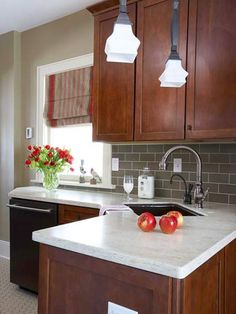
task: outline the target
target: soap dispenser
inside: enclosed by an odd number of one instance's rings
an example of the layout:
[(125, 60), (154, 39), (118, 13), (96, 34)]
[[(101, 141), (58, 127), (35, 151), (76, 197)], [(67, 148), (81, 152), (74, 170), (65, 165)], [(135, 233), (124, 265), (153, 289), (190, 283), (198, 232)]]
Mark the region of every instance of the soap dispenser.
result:
[(150, 198), (154, 198), (154, 177), (151, 173), (150, 169), (148, 167), (144, 167), (144, 168), (141, 174), (138, 178), (138, 197), (141, 198), (145, 198), (149, 199)]

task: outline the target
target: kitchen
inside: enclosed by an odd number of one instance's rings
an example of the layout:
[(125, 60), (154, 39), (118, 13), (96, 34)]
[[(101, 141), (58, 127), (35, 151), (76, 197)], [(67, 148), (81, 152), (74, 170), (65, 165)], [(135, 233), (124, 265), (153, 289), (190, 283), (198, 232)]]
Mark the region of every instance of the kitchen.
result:
[[(109, 109), (109, 114), (111, 118), (104, 121), (104, 107), (99, 112), (103, 116), (102, 125), (97, 120), (95, 126), (97, 140), (103, 140), (109, 143), (114, 142), (112, 146), (112, 158), (119, 158), (119, 171), (112, 171), (111, 183), (117, 187), (114, 192), (123, 193), (123, 174), (131, 174), (134, 178), (134, 188), (132, 192), (137, 197), (137, 179), (144, 166), (148, 166), (155, 176), (155, 195), (157, 199), (162, 197), (182, 199), (184, 191), (183, 184), (176, 180), (171, 186), (169, 182), (172, 172), (172, 159), (168, 171), (159, 171), (158, 163), (163, 155), (170, 147), (179, 144), (188, 144), (200, 153), (203, 163), (203, 181), (205, 190), (209, 186), (208, 201), (224, 204), (235, 204), (236, 191), (235, 186), (235, 165), (236, 147), (234, 143), (235, 133), (235, 87), (235, 62), (233, 57), (235, 50), (235, 45), (226, 46), (215, 39), (218, 49), (213, 49), (211, 57), (217, 57), (219, 68), (223, 73), (219, 82), (225, 85), (222, 89), (233, 103), (223, 102), (223, 108), (217, 114), (221, 116), (213, 130), (201, 130), (202, 125), (211, 123), (206, 118), (214, 110), (207, 108), (205, 104), (196, 112), (196, 117), (191, 116), (191, 110), (186, 113), (191, 125), (196, 124), (200, 131), (186, 130), (188, 136), (184, 139), (182, 123), (185, 116), (183, 102), (185, 94), (183, 86), (178, 93), (180, 107), (176, 111), (179, 129), (173, 132), (173, 128), (160, 132), (162, 121), (153, 122), (153, 116), (146, 112), (141, 112), (148, 117), (142, 124), (143, 130), (138, 124), (134, 129), (133, 122), (138, 123), (138, 118), (132, 119), (133, 115), (130, 109), (128, 116), (124, 114), (124, 107), (130, 108), (135, 92), (130, 83), (128, 98), (121, 81), (115, 77), (117, 92), (124, 92), (122, 104)], [(13, 32), (1, 36), (1, 51), (6, 54), (1, 59), (1, 73), (9, 73), (9, 68), (14, 69), (13, 73), (8, 74), (1, 88), (2, 97), (1, 106), (1, 164), (2, 169), (1, 196), (1, 239), (4, 244), (9, 241), (9, 211), (5, 206), (8, 202), (8, 193), (16, 187), (32, 185), (33, 173), (24, 168), (27, 146), (36, 142), (34, 137), (30, 140), (25, 140), (25, 129), (36, 125), (36, 87), (36, 67), (94, 52), (93, 45), (93, 32), (94, 22), (93, 17), (88, 11), (84, 10), (54, 22), (21, 33)], [(182, 152), (176, 153), (175, 158), (182, 158), (183, 175), (187, 181), (195, 183), (196, 175), (195, 160), (191, 153)], [(208, 71), (206, 77), (208, 89), (201, 92), (195, 101), (199, 102), (203, 96), (210, 101), (215, 101), (212, 92), (213, 87), (220, 103), (224, 100), (216, 73), (214, 73), (214, 85), (209, 85), (208, 77), (212, 78)], [(136, 90), (137, 109), (134, 113), (139, 115), (142, 109), (140, 90), (148, 90), (147, 84), (153, 89), (151, 82), (156, 80), (157, 87), (159, 92), (158, 74), (153, 65), (154, 71), (149, 75), (150, 82), (145, 79), (143, 83), (143, 87)], [(148, 71), (141, 68), (142, 46), (140, 46), (137, 58), (137, 81), (136, 86), (140, 86), (141, 71)], [(171, 98), (170, 103), (165, 105), (165, 120), (173, 106), (174, 92), (169, 92), (165, 90), (160, 95)], [(158, 65), (163, 71), (169, 50), (169, 39), (164, 37), (167, 47), (166, 56), (163, 52), (156, 58), (161, 58), (162, 62), (158, 60)], [(189, 69), (187, 103), (193, 103), (193, 82)], [(98, 97), (103, 97), (104, 104), (109, 107), (112, 84), (106, 85), (108, 93), (104, 95), (98, 90)], [(116, 121), (120, 129), (115, 128), (118, 134), (109, 135), (112, 121)], [(184, 62), (185, 56), (183, 46), (180, 46), (180, 55)], [(197, 76), (199, 87), (204, 80), (201, 72), (201, 77)], [(174, 121), (171, 117), (166, 127), (174, 125)], [(142, 33), (146, 30), (139, 29), (139, 38), (142, 42)], [(192, 1), (191, 11), (194, 16), (194, 7), (196, 1)], [(221, 50), (222, 57), (218, 59), (219, 48), (229, 47)], [(227, 13), (236, 12), (226, 5)], [(139, 2), (139, 10), (143, 10), (143, 2)], [(167, 29), (165, 37), (169, 37), (169, 28), (167, 24)], [(135, 79), (130, 72), (127, 78)], [(150, 108), (150, 113), (155, 112), (155, 108)], [(230, 3), (230, 1), (217, 1), (221, 3)], [(200, 58), (198, 66), (203, 65)], [(199, 5), (204, 6), (203, 2), (199, 1)], [(227, 84), (223, 81), (223, 77), (227, 80)], [(204, 136), (209, 138), (203, 142)], [(181, 28), (187, 28), (185, 23)], [(103, 63), (101, 69), (106, 69)], [(226, 20), (230, 24), (230, 17)], [(225, 18), (222, 23), (227, 23)], [(95, 30), (99, 27), (96, 23)], [(127, 118), (129, 123), (124, 123)], [(206, 60), (210, 61), (206, 54)], [(184, 6), (186, 10), (186, 0)], [(231, 6), (235, 6), (232, 1)], [(154, 135), (156, 139), (150, 137)]]

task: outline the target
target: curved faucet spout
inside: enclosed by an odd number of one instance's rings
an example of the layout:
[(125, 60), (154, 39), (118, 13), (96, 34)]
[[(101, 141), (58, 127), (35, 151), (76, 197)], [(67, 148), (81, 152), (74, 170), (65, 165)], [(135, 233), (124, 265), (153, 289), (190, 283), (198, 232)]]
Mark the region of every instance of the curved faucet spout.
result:
[(159, 164), (159, 169), (162, 170), (166, 170), (167, 166), (167, 160), (171, 153), (177, 150), (185, 150), (189, 151), (194, 154), (197, 163), (196, 178), (196, 184), (202, 184), (202, 163), (201, 159), (199, 155), (196, 151), (191, 148), (187, 146), (181, 145), (177, 146), (175, 146), (166, 151), (166, 152), (163, 156)]
[(159, 164), (159, 169), (162, 170), (166, 170), (167, 164), (167, 160), (171, 153), (177, 150), (186, 150), (192, 153), (195, 157), (197, 165), (196, 174), (196, 186), (194, 192), (194, 200), (198, 207), (202, 208), (203, 206), (203, 201), (206, 196), (208, 192), (204, 193), (202, 186), (202, 162), (200, 157), (198, 153), (193, 149), (187, 146), (179, 145), (180, 146), (175, 146), (169, 149), (163, 156)]

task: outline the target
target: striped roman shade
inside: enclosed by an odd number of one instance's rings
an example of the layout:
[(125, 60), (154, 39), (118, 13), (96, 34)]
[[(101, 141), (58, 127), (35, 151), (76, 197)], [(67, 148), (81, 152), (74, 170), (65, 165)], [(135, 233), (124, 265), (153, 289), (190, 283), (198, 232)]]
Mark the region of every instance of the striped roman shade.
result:
[(71, 125), (91, 122), (92, 104), (92, 67), (88, 67), (51, 75), (46, 77), (46, 92), (44, 112), (44, 117), (46, 120), (48, 126), (55, 127), (67, 125)]

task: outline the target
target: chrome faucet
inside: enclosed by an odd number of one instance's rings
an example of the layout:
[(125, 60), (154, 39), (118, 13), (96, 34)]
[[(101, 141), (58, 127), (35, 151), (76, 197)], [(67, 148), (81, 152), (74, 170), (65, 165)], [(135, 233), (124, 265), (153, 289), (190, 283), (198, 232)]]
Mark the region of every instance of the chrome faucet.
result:
[(175, 146), (169, 149), (163, 156), (159, 164), (159, 169), (162, 170), (166, 170), (167, 166), (167, 160), (171, 153), (177, 150), (185, 150), (189, 151), (194, 154), (197, 163), (196, 176), (196, 180), (194, 192), (194, 201), (198, 208), (203, 208), (203, 202), (206, 197), (208, 193), (208, 188), (204, 193), (202, 185), (202, 163), (201, 159), (199, 155), (196, 151), (191, 148), (186, 146), (181, 145), (179, 146)]

